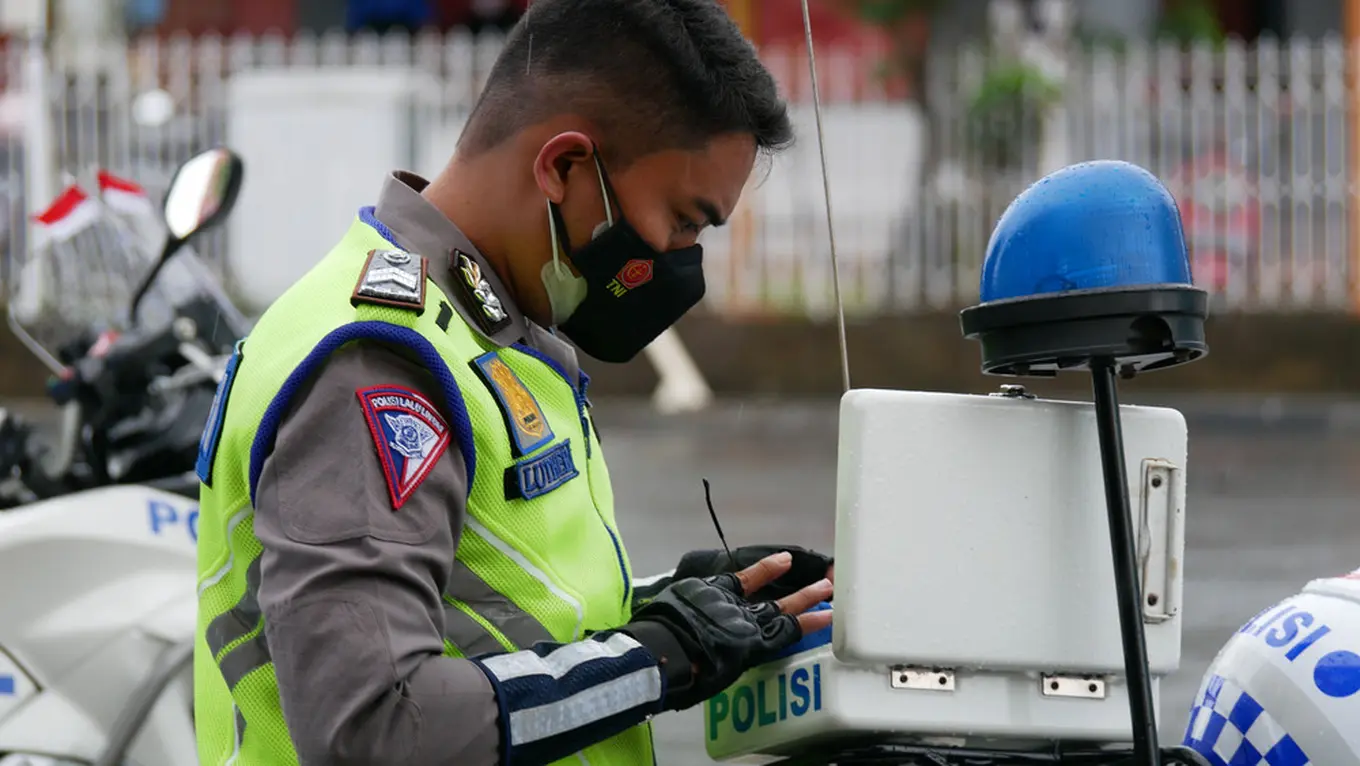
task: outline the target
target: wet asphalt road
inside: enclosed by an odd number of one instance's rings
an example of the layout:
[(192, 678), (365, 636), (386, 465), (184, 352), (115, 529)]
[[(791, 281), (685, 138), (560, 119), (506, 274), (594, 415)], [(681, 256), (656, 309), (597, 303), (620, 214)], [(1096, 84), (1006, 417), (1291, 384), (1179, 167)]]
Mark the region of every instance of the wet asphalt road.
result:
[[(1202, 397), (1149, 401), (1128, 397), (1131, 401), (1172, 404), (1185, 411), (1191, 429), (1182, 671), (1163, 685), (1162, 737), (1178, 741), (1190, 700), (1208, 663), (1234, 630), (1268, 604), (1297, 592), (1309, 579), (1360, 568), (1360, 519), (1355, 500), (1360, 493), (1360, 408), (1353, 404), (1236, 400)], [(705, 508), (701, 476), (711, 479), (717, 509), (731, 544), (778, 542), (832, 549), (836, 461), (836, 406), (833, 401), (724, 403), (705, 413), (667, 418), (652, 413), (643, 402), (603, 401), (595, 407), (614, 484), (621, 526), (637, 574), (669, 570), (684, 551), (718, 545)], [(708, 762), (701, 741), (702, 714), (697, 709), (658, 718), (656, 736), (661, 766), (694, 766)]]

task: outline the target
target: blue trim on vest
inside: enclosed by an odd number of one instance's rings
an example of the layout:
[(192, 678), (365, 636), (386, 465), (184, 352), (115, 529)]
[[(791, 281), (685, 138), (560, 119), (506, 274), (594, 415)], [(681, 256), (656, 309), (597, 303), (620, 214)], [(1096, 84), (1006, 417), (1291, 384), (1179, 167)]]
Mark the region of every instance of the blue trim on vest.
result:
[(438, 382), (445, 395), (446, 404), (452, 416), (450, 427), (462, 453), (467, 473), (467, 489), (470, 496), (474, 482), (476, 462), (471, 423), (461, 391), (448, 366), (430, 341), (414, 330), (379, 321), (361, 321), (342, 326), (325, 336), (289, 376), (264, 413), (251, 448), (249, 479), (251, 503), (255, 504), (257, 486), (264, 462), (273, 447), (278, 430), (296, 393), (321, 364), (336, 350), (347, 343), (360, 340), (372, 340), (399, 345), (412, 349)]
[(241, 360), (244, 340), (238, 340), (230, 357), (216, 391), (205, 427), (200, 440), (195, 471), (201, 483), (211, 488), (214, 463), (221, 439), (227, 401)]
[(577, 384), (571, 381), (565, 368), (556, 360), (550, 356), (522, 342), (516, 342), (512, 344), (512, 348), (536, 359), (553, 369), (558, 375), (572, 387), (574, 394), (577, 390)]
[(365, 206), (360, 209), (359, 216), (361, 222), (371, 227), (392, 245), (400, 249), (405, 250), (396, 240), (395, 235), (386, 225), (376, 218), (375, 211), (375, 206)]

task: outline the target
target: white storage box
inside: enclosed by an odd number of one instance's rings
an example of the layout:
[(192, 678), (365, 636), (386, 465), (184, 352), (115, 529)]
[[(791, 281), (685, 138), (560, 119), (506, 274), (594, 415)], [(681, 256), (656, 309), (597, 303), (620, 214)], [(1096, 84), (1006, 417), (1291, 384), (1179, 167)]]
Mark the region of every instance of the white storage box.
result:
[[(751, 754), (790, 754), (829, 738), (851, 737), (980, 748), (1038, 749), (1061, 739), (1095, 746), (1131, 742), (1131, 728), (1099, 450), (1093, 404), (1020, 398), (856, 389), (844, 397), (841, 408), (836, 533), (836, 590), (833, 640), (754, 670), (705, 706), (705, 739), (709, 754), (720, 761)], [(1186, 438), (1184, 417), (1170, 409), (1124, 406), (1121, 410), (1125, 453), (1144, 594), (1144, 621), (1155, 699), (1160, 677), (1176, 671), (1180, 662)]]

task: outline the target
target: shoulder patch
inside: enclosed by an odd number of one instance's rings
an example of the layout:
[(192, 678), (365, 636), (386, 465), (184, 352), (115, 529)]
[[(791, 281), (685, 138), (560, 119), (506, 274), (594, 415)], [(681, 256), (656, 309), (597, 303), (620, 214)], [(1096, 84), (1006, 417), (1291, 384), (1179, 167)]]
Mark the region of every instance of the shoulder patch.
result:
[(552, 441), (555, 437), (539, 404), (516, 374), (496, 352), (491, 351), (473, 360), (472, 364), (493, 393), (505, 417), (511, 438), (511, 445), (516, 457), (527, 456)]
[(455, 260), (454, 267), (459, 274), (455, 281), (470, 312), (474, 317), (480, 329), (487, 335), (491, 335), (510, 325), (510, 318), (498, 296), (488, 280), (482, 275), (480, 265), (468, 255), (456, 249), (452, 253)]
[(423, 310), (426, 294), (426, 282), (428, 263), (424, 257), (395, 249), (371, 250), (352, 294), (351, 303), (368, 303), (406, 309)]
[(399, 510), (429, 474), (447, 448), (451, 438), (448, 425), (426, 398), (411, 389), (393, 385), (367, 387), (356, 391), (369, 427), (388, 488), (394, 512)]
[(211, 487), (213, 466), (222, 435), (226, 406), (243, 353), (244, 339), (237, 342), (219, 382), (200, 441), (196, 463), (196, 473), (200, 481), (206, 486)]
[(579, 475), (570, 447), (570, 440), (565, 440), (537, 456), (520, 461), (506, 470), (505, 487), (507, 500), (523, 499), (531, 500), (553, 491)]

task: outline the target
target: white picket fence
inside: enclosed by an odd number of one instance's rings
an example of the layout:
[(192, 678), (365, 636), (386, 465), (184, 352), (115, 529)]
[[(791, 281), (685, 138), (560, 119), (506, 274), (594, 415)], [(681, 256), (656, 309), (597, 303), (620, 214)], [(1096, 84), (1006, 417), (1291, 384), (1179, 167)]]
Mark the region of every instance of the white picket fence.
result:
[[(953, 308), (976, 299), (978, 274), (992, 225), (1012, 197), (1055, 163), (1114, 157), (1142, 164), (1167, 182), (1182, 204), (1198, 282), (1213, 291), (1221, 311), (1350, 310), (1360, 299), (1353, 226), (1352, 99), (1346, 81), (1348, 50), (1339, 38), (1180, 48), (1130, 42), (1120, 48), (1072, 49), (1061, 60), (1061, 106), (1050, 115), (1042, 136), (1020, 135), (1018, 163), (998, 170), (970, 142), (969, 104), (988, 59), (981, 49), (960, 49), (930, 60), (929, 118), (863, 79), (883, 52), (832, 47), (817, 52), (846, 309), (860, 315)], [(53, 61), (50, 83), (53, 150), (63, 171), (81, 177), (96, 165), (131, 177), (158, 193), (179, 161), (208, 146), (229, 142), (224, 82), (241, 69), (269, 67), (409, 67), (435, 76), (440, 87), (419, 110), (418, 131), (444, 135), (466, 117), (501, 40), (455, 33), (446, 36), (205, 38), (138, 41), (125, 50), (82, 52), (103, 62), (102, 74), (71, 74), (70, 62)], [(805, 53), (797, 48), (764, 50), (763, 55), (793, 101), (800, 142), (759, 173), (730, 227), (707, 234), (710, 309), (735, 314), (801, 314), (826, 317), (832, 308), (830, 258)], [(11, 44), (2, 55), (5, 96), (0, 144), (0, 280), (26, 257), (25, 217), (42, 206), (25, 199), (22, 119), (23, 47)], [(159, 87), (173, 96), (177, 113), (163, 126), (140, 127), (133, 113), (134, 96)], [(200, 247), (210, 259), (223, 253), (225, 232)], [(445, 158), (429, 156), (415, 170), (433, 173)], [(936, 140), (926, 145), (927, 125), (933, 125)], [(299, 189), (279, 190), (281, 204)]]

